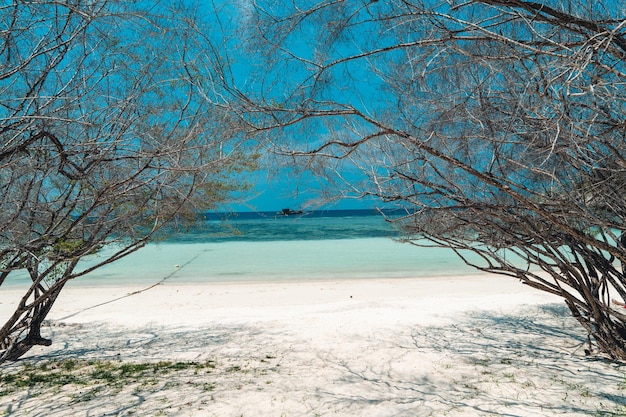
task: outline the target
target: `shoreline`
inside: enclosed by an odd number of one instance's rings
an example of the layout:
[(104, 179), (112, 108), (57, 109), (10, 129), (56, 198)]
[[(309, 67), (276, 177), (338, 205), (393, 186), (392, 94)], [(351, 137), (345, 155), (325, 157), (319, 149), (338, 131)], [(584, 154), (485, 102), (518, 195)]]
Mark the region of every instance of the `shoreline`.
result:
[[(181, 284), (167, 282), (133, 295), (146, 286), (102, 287), (67, 287), (62, 293), (41, 333), (53, 338), (53, 346), (33, 349), (24, 359), (2, 370), (24, 375), (24, 366), (35, 367), (40, 373), (64, 371), (71, 359), (75, 378), (91, 376), (86, 385), (32, 386), (0, 396), (0, 410), (13, 416), (116, 415), (233, 416), (434, 416), (446, 414), (452, 416), (500, 414), (523, 416), (579, 416), (626, 411), (626, 368), (583, 355), (585, 336), (558, 298), (527, 287), (512, 278), (484, 274), (467, 276), (274, 282)], [(124, 375), (130, 365), (148, 363), (168, 369)], [(8, 290), (0, 290), (0, 317), (6, 316)], [(118, 379), (116, 383), (98, 378), (104, 368)], [(179, 361), (189, 365), (166, 367)]]
[[(346, 239), (209, 242), (167, 242), (153, 243), (117, 261), (99, 268), (71, 282), (70, 286), (126, 285), (130, 282), (144, 284), (163, 281), (200, 284), (204, 283), (297, 281), (304, 280), (397, 279), (421, 277), (436, 277), (473, 275), (480, 272), (468, 266), (450, 250), (439, 248), (419, 248), (384, 237)], [(30, 280), (23, 271), (18, 271), (3, 284), (4, 288), (26, 285)], [(98, 261), (100, 254), (87, 258), (77, 271)], [(103, 250), (102, 257), (111, 251), (110, 247)]]
[[(505, 309), (523, 304), (535, 305), (543, 303), (560, 302), (559, 298), (524, 285), (515, 278), (483, 273), (484, 274), (392, 278), (310, 279), (197, 282), (191, 281), (177, 281), (125, 283), (121, 285), (117, 282), (109, 284), (100, 281), (97, 285), (70, 282), (62, 292), (47, 318), (52, 321), (61, 320), (68, 316), (74, 317), (71, 322), (101, 321), (130, 326), (140, 326), (158, 322), (162, 325), (177, 325), (176, 317), (162, 312), (175, 310), (180, 318), (195, 311), (202, 311), (204, 315), (195, 315), (198, 325), (220, 319), (230, 319), (220, 312), (225, 308), (234, 313), (233, 309), (300, 306), (320, 306), (327, 304), (340, 303), (345, 309), (356, 308), (356, 304), (388, 304), (392, 306), (396, 302), (410, 306), (422, 315), (447, 313), (477, 309)], [(23, 290), (13, 287), (0, 290), (3, 299), (0, 303), (0, 318), (6, 317), (10, 308), (7, 300), (21, 296)]]

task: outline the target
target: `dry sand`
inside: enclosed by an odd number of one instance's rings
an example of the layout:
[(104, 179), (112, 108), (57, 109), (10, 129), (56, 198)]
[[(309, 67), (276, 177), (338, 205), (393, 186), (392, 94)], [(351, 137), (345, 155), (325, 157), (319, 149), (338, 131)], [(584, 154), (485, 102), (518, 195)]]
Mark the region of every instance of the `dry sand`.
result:
[[(44, 364), (47, 369), (63, 358), (82, 362), (83, 375), (93, 371), (91, 361), (109, 361), (116, 366), (141, 362), (192, 361), (205, 365), (132, 377), (112, 385), (94, 376), (92, 384), (32, 385), (0, 395), (0, 415), (15, 416), (317, 416), (553, 416), (626, 415), (626, 367), (584, 355), (584, 335), (558, 299), (529, 288), (512, 279), (485, 275), (464, 277), (375, 280), (174, 285), (166, 283), (136, 294), (142, 287), (68, 287), (49, 316), (44, 335), (54, 338), (52, 347), (33, 349), (23, 361), (5, 367), (0, 373), (15, 373)], [(0, 319), (8, 316), (18, 291), (0, 290)]]

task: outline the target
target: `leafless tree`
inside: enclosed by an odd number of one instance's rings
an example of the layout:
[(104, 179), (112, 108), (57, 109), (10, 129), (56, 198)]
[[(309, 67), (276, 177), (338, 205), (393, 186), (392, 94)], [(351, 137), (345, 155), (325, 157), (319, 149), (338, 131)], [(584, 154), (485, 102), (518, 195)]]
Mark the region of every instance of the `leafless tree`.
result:
[[(624, 238), (626, 207), (626, 87), (626, 12), (619, 2), (495, 0), (341, 1), (274, 1), (249, 1), (239, 23), (250, 62), (262, 63), (253, 81), (224, 77), (221, 82), (231, 91), (230, 104), (255, 132), (270, 134), (280, 152), (301, 157), (331, 176), (344, 190), (359, 195), (374, 195), (407, 211), (400, 220), (410, 242), (450, 247), (475, 268), (518, 278), (527, 285), (560, 296), (603, 353), (615, 359), (626, 359), (626, 310), (611, 305), (611, 297), (626, 299), (626, 242)], [(368, 181), (341, 176), (346, 168), (360, 168)]]
[[(52, 342), (41, 335), (40, 326), (67, 282), (138, 250), (154, 235), (222, 202), (238, 186), (230, 175), (254, 162), (244, 154), (234, 118), (210, 104), (203, 53), (205, 32), (191, 2), (175, 6), (174, 2), (94, 1), (73, 0), (69, 1), (13, 1), (0, 6), (0, 241), (0, 285), (9, 282), (16, 273), (26, 271), (31, 281), (16, 309), (0, 329), (0, 362), (18, 359), (34, 345), (48, 345)], [(83, 260), (97, 252), (101, 255)]]

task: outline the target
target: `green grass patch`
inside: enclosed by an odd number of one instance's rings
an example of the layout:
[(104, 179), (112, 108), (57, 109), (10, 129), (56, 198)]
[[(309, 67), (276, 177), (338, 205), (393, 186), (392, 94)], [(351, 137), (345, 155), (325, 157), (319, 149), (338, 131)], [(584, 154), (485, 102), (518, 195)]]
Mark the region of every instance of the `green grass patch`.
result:
[(83, 386), (94, 386), (121, 387), (131, 382), (153, 381), (155, 376), (162, 376), (179, 372), (192, 371), (196, 374), (200, 371), (209, 372), (216, 367), (216, 363), (210, 360), (203, 362), (175, 362), (165, 361), (155, 362), (125, 363), (113, 361), (88, 361), (68, 359), (59, 361), (47, 361), (34, 364), (27, 364), (14, 368), (9, 371), (0, 369), (0, 397), (26, 388), (31, 389), (35, 388), (39, 391), (68, 385)]

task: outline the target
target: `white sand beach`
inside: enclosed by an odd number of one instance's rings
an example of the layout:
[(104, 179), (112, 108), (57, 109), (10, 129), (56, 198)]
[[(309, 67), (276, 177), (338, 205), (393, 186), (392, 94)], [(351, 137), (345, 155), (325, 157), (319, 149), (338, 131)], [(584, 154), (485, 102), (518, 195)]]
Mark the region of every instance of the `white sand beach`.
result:
[[(33, 349), (23, 360), (5, 367), (1, 372), (23, 372), (24, 367), (70, 359), (84, 363), (83, 373), (91, 361), (110, 361), (115, 364), (168, 361), (193, 361), (207, 366), (156, 373), (150, 378), (127, 378), (122, 385), (110, 386), (96, 379), (90, 387), (70, 383), (48, 387), (24, 387), (0, 396), (0, 415), (13, 416), (321, 416), (557, 416), (626, 415), (626, 367), (584, 355), (584, 335), (558, 299), (527, 287), (513, 279), (487, 275), (430, 278), (286, 282), (162, 284), (138, 293), (145, 287), (70, 286), (63, 292), (42, 332), (54, 340), (52, 347)], [(0, 318), (6, 318), (20, 292), (16, 289), (0, 290)]]

